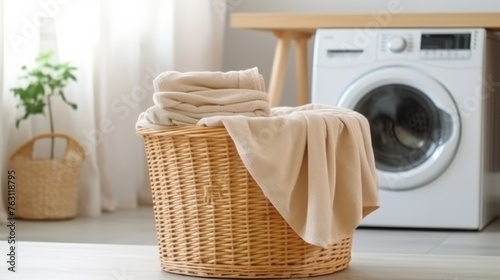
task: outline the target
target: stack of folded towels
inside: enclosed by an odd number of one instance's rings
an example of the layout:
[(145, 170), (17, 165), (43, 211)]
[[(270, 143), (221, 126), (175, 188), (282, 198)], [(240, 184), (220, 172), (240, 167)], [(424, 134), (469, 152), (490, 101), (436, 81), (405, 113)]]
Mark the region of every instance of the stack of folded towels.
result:
[(364, 116), (351, 110), (320, 104), (310, 104), (298, 107), (278, 107), (270, 109), (262, 77), (254, 67), (245, 71), (217, 72), (166, 72), (158, 76), (154, 81), (155, 92), (153, 98), (155, 105), (139, 116), (136, 128), (163, 129), (172, 125), (224, 126), (233, 140), (244, 165), (270, 201), (295, 232), (310, 244), (323, 247), (336, 243), (351, 235), (364, 217), (379, 207), (378, 183), (371, 143), (369, 123)]
[(250, 117), (264, 117), (270, 115), (270, 107), (265, 89), (264, 81), (257, 68), (253, 68), (244, 71), (216, 72), (194, 72), (182, 73), (173, 71), (161, 73), (153, 82), (155, 91), (153, 95), (154, 105), (140, 116), (138, 126), (160, 129), (170, 125), (195, 125), (201, 119), (205, 117), (238, 115)]

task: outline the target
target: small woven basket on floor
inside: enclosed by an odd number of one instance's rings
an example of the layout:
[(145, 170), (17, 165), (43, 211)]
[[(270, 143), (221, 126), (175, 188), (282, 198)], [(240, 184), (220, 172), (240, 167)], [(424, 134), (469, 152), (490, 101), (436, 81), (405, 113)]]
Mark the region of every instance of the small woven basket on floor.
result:
[(289, 278), (314, 276), (328, 274), (345, 269), (349, 264), (351, 256), (351, 236), (325, 249), (311, 245), (305, 242), (294, 232), (264, 195), (243, 164), (233, 143), (225, 128), (211, 128), (195, 126), (180, 126), (165, 130), (138, 129), (137, 133), (144, 138), (154, 205), (155, 219), (162, 269), (169, 272), (188, 275), (221, 278)]
[[(80, 176), (80, 167), (85, 155), (82, 147), (74, 139), (67, 135), (59, 133), (49, 133), (36, 136), (16, 150), (10, 159), (9, 168), (15, 171), (15, 182), (16, 188), (15, 192), (16, 202), (15, 211), (16, 217), (23, 219), (48, 220), (74, 218), (77, 213), (77, 202), (78, 188)], [(66, 148), (65, 153), (62, 158), (48, 159), (35, 159), (33, 156), (34, 147), (37, 140), (52, 138), (61, 138), (66, 140)]]

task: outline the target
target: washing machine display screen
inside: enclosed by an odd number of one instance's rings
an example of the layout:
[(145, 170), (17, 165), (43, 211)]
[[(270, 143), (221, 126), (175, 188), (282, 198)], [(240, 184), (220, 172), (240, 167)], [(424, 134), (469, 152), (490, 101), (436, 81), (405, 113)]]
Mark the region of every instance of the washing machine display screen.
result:
[(461, 33), (459, 34), (422, 34), (421, 41), (421, 49), (424, 50), (470, 50), (471, 34), (469, 33)]

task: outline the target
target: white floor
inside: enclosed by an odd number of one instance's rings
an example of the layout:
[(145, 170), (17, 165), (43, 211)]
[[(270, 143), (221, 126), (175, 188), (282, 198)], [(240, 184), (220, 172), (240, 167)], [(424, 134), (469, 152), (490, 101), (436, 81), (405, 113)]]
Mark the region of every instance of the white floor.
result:
[[(16, 256), (20, 261), (14, 267), (10, 267), (15, 273), (2, 267), (5, 263), (0, 265), (0, 279), (23, 280), (102, 280), (189, 280), (210, 279), (202, 277), (192, 277), (164, 272), (161, 267), (156, 246), (148, 245), (122, 245), (73, 243), (23, 242)], [(457, 256), (443, 255), (407, 254), (358, 253), (354, 251), (349, 267), (345, 270), (336, 273), (317, 277), (295, 278), (299, 280), (403, 280), (500, 280), (500, 257), (490, 256)]]
[[(141, 207), (135, 210), (123, 210), (112, 213), (107, 213), (98, 218), (80, 218), (64, 221), (17, 221), (16, 236), (19, 241), (29, 241), (87, 243), (126, 244), (135, 245), (156, 245), (153, 211), (151, 207)], [(353, 252), (372, 253), (391, 253), (414, 254), (491, 256), (500, 256), (500, 219), (497, 219), (482, 231), (478, 232), (471, 231), (419, 230), (358, 229), (355, 234), (353, 244)], [(0, 228), (0, 240), (5, 240), (7, 232)]]

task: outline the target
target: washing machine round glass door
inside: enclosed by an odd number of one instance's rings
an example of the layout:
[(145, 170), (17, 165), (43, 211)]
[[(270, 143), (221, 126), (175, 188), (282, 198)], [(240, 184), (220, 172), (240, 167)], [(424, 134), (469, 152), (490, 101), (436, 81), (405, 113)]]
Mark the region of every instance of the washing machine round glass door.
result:
[(405, 190), (421, 187), (434, 180), (443, 173), (452, 161), (459, 143), (460, 133), (460, 125), (458, 111), (451, 96), (444, 86), (432, 78), (414, 69), (401, 67), (390, 67), (379, 69), (371, 72), (354, 81), (343, 94), (339, 102), (338, 106), (352, 109), (364, 115), (370, 123), (372, 144), (381, 188), (389, 190)]

